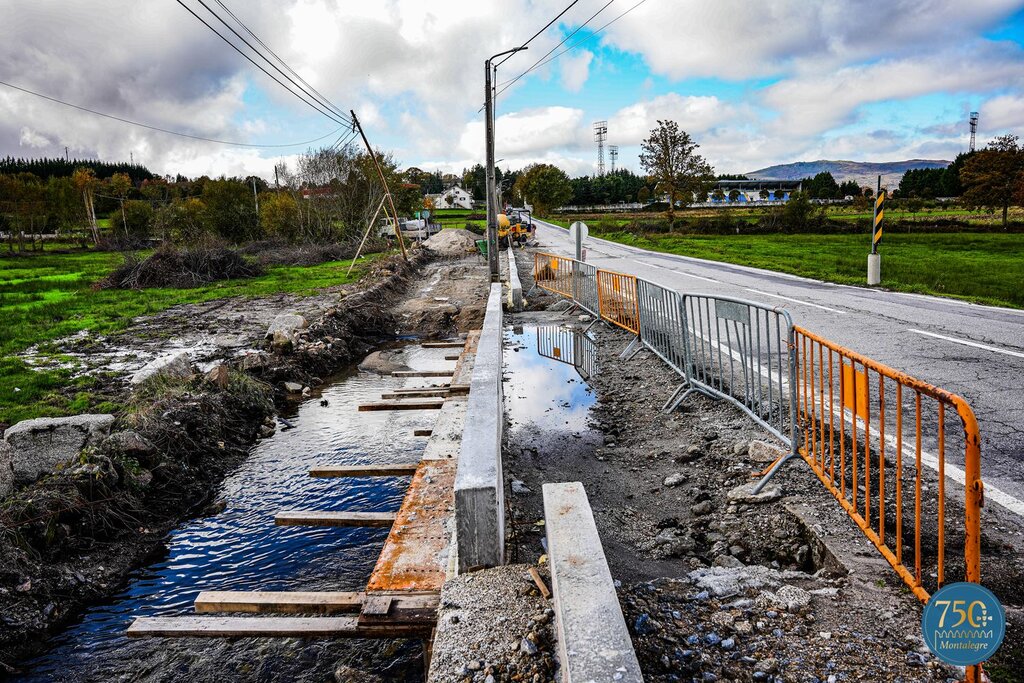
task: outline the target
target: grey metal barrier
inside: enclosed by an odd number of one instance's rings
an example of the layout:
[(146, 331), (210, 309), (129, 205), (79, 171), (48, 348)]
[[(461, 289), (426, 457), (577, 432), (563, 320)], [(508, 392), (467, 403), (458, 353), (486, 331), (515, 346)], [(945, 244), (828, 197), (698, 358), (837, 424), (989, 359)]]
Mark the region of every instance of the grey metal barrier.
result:
[(678, 373), (685, 376), (687, 363), (686, 359), (685, 318), (682, 303), (683, 297), (680, 293), (645, 280), (637, 280), (637, 287), (639, 306), (640, 332), (639, 337), (640, 343), (647, 347)]
[(672, 410), (694, 391), (729, 400), (785, 443), (790, 452), (777, 462), (762, 480), (758, 490), (788, 458), (796, 455), (799, 444), (797, 412), (796, 352), (792, 319), (787, 310), (741, 299), (701, 294), (683, 294), (681, 308), (685, 326), (686, 362), (684, 366), (684, 383), (666, 404), (666, 410)]
[(556, 360), (573, 366), (584, 380), (588, 380), (596, 373), (597, 359), (596, 343), (587, 333), (563, 326), (538, 326), (537, 331), (537, 339), (538, 353), (542, 356)]
[(595, 317), (600, 319), (600, 302), (598, 293), (597, 274), (597, 267), (590, 264), (574, 260), (572, 298), (575, 304)]

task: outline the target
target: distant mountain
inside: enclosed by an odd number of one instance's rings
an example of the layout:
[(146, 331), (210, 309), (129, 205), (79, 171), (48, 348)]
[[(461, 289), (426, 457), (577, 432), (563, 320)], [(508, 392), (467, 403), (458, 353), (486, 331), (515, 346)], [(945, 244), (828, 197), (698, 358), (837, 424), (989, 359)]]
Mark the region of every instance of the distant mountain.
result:
[(946, 168), (951, 162), (943, 160), (912, 159), (904, 161), (890, 162), (858, 162), (842, 160), (823, 160), (775, 165), (744, 174), (753, 179), (769, 178), (774, 179), (797, 180), (813, 176), (821, 172), (830, 172), (839, 183), (851, 179), (864, 186), (874, 187), (878, 176), (882, 175), (883, 186), (896, 187), (905, 171), (915, 169)]

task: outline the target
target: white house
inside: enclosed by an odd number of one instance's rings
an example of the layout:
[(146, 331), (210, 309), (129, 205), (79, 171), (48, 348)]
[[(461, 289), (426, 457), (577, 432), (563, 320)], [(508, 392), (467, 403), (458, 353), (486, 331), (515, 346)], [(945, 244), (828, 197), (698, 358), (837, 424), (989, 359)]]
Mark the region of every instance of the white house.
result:
[(433, 202), (436, 209), (456, 208), (469, 209), (473, 209), (474, 207), (472, 195), (458, 185), (454, 185), (441, 193), (427, 196), (434, 201)]

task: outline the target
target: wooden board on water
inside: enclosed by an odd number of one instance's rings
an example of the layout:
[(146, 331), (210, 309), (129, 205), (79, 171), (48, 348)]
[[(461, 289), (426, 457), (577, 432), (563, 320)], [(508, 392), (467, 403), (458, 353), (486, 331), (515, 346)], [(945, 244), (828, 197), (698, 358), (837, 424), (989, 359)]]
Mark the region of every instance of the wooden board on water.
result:
[(275, 516), (275, 524), (279, 526), (351, 527), (391, 527), (396, 518), (396, 512), (361, 512), (339, 511), (295, 510), (278, 512)]
[(434, 410), (439, 409), (443, 406), (444, 398), (412, 398), (406, 399), (373, 402), (359, 405), (358, 411), (381, 411), (404, 410)]
[(410, 392), (403, 392), (395, 391), (381, 394), (381, 400), (407, 399), (412, 398), (443, 398), (448, 396), (450, 392), (448, 388), (428, 388)]
[(432, 429), (416, 429), (412, 432), (414, 436), (424, 436), (428, 437), (432, 435)]
[(393, 377), (451, 377), (453, 374), (451, 370), (398, 370), (391, 373)]
[(424, 348), (463, 348), (466, 342), (463, 340), (454, 340), (451, 341), (425, 342), (420, 345)]
[[(196, 613), (236, 612), (255, 613), (366, 613), (369, 605), (369, 611), (375, 614), (380, 613), (380, 595), (368, 596), (363, 592), (253, 591), (202, 591), (194, 602)], [(388, 609), (381, 614), (392, 613), (407, 623), (411, 615), (422, 615), (436, 612), (439, 600), (437, 594), (405, 594), (388, 596)]]
[(327, 465), (311, 468), (309, 472), (310, 477), (325, 478), (354, 477), (389, 476), (407, 476), (415, 473), (418, 463), (392, 463), (390, 464), (353, 465), (334, 466)]
[(173, 617), (149, 617), (137, 618), (127, 630), (128, 637), (344, 637), (406, 637), (422, 634), (430, 626), (394, 624), (360, 624), (358, 618), (353, 616), (337, 617), (199, 617), (177, 616)]

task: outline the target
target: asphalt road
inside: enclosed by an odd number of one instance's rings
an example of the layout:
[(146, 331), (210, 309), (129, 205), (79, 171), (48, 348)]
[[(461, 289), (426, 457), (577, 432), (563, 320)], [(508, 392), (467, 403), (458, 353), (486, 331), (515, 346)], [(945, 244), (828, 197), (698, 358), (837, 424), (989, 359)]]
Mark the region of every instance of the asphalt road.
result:
[[(796, 324), (875, 360), (961, 395), (970, 403), (978, 419), (982, 436), (982, 474), (986, 489), (986, 501), (997, 502), (1024, 516), (1024, 311), (978, 305), (942, 298), (833, 284), (765, 270), (648, 251), (591, 237), (587, 241), (587, 263), (634, 275), (680, 291), (738, 297), (788, 309)], [(540, 247), (555, 253), (572, 256), (574, 248), (565, 229), (535, 219)], [(947, 453), (947, 463), (962, 466), (963, 453)], [(883, 284), (885, 275), (884, 247), (882, 253)]]

